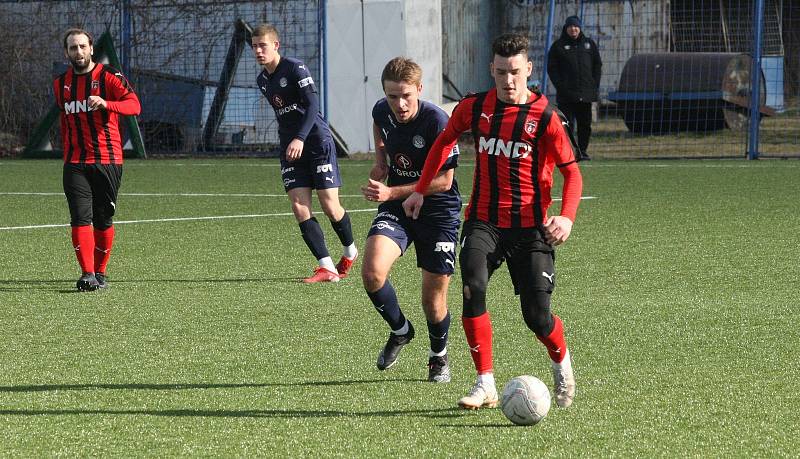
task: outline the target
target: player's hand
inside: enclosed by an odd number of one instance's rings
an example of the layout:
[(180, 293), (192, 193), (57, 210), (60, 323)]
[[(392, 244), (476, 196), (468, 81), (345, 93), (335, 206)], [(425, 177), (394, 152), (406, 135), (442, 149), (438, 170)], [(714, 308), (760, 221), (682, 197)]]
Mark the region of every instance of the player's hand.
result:
[(573, 223), (569, 218), (562, 216), (552, 216), (547, 219), (545, 226), (545, 230), (547, 242), (554, 245), (559, 245), (567, 240), (571, 232)]
[(405, 200), (402, 205), (407, 216), (412, 218), (417, 219), (424, 201), (424, 196), (420, 193), (415, 191), (407, 198)]
[(87, 100), (88, 104), (88, 108), (91, 112), (93, 110), (106, 109), (107, 107), (107, 103), (102, 97), (91, 95)]
[(388, 166), (385, 164), (375, 164), (372, 168), (369, 175), (369, 179), (383, 182), (388, 176)]
[(286, 157), (287, 161), (295, 161), (301, 157), (304, 145), (303, 141), (299, 139), (293, 139), (289, 144), (286, 150)]
[(391, 197), (391, 189), (381, 182), (369, 178), (369, 182), (367, 186), (362, 186), (361, 189), (363, 195), (368, 201), (381, 202), (388, 201)]

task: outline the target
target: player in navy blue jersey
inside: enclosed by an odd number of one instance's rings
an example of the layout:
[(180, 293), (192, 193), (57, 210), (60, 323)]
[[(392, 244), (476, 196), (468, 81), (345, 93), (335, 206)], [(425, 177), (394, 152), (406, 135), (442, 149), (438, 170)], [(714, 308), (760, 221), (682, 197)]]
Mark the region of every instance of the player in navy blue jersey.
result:
[[(294, 215), (299, 224), (303, 239), (319, 263), (312, 276), (302, 280), (306, 283), (325, 282), (337, 282), (348, 274), (358, 253), (353, 238), (349, 215), (339, 202), (338, 190), (341, 184), (335, 148), (329, 127), (319, 111), (320, 107), (316, 87), (309, 71), (302, 61), (281, 56), (279, 52), (280, 43), (277, 30), (271, 25), (260, 25), (253, 30), (252, 45), (257, 62), (264, 68), (257, 78), (258, 86), (275, 111), (279, 127), (281, 172), (284, 186), (290, 200)], [(330, 221), (343, 246), (343, 255), (335, 266), (329, 254), (322, 229), (311, 211), (312, 189), (316, 190), (323, 211)]]
[(450, 316), (447, 305), (447, 290), (455, 265), (455, 250), (460, 219), (461, 200), (454, 174), (458, 156), (458, 146), (453, 148), (446, 162), (432, 182), (421, 211), (424, 217), (417, 220), (406, 217), (401, 202), (414, 191), (430, 147), (447, 124), (448, 115), (434, 104), (420, 100), (422, 69), (408, 58), (397, 57), (388, 62), (382, 73), (382, 84), (386, 97), (378, 101), (373, 108), (373, 132), (376, 148), (376, 160), (367, 185), (361, 189), (367, 200), (381, 203), (368, 235), (362, 271), (362, 279), (369, 298), (390, 328), (389, 337), (377, 360), (377, 367), (383, 371), (396, 363), (399, 351), (415, 337), (414, 328), (400, 308), (396, 293), (388, 278), (392, 266), (411, 244), (415, 246), (418, 266), (422, 271), (421, 303), (426, 317), (430, 345), (428, 367), (428, 380), (434, 382), (449, 382), (450, 376), (446, 346), (450, 322)]

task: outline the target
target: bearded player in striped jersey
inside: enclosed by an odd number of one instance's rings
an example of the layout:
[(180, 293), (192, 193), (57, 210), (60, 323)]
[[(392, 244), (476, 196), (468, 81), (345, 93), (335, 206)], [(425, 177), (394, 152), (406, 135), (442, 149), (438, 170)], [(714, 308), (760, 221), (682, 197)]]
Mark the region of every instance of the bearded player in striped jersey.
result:
[(113, 220), (122, 173), (123, 153), (119, 125), (119, 115), (138, 115), (141, 109), (139, 100), (122, 74), (116, 70), (92, 60), (93, 38), (86, 30), (69, 28), (63, 39), (65, 54), (71, 65), (67, 71), (54, 80), (53, 86), (56, 103), (59, 109), (64, 161), (63, 174), (63, 185), (70, 212), (72, 241), (82, 273), (76, 285), (79, 291), (90, 291), (107, 287), (106, 270), (115, 234)]
[[(550, 106), (545, 96), (528, 90), (527, 81), (532, 72), (532, 64), (528, 57), (529, 40), (520, 34), (505, 34), (495, 39), (490, 69), (496, 88), (463, 99), (454, 110), (446, 128), (431, 148), (416, 189), (403, 204), (408, 215), (416, 219), (424, 200), (423, 196), (461, 133), (471, 130), (476, 144), (476, 163), (472, 195), (465, 215), (459, 257), (463, 288), (463, 308), (462, 323), (478, 375), (475, 386), (457, 402), (463, 408), (495, 407), (498, 402), (492, 362), (492, 326), (486, 306), (486, 294), (489, 278), (503, 262), (507, 263), (516, 294), (520, 296), (522, 315), (527, 326), (544, 345), (552, 361), (556, 402), (561, 407), (571, 406), (575, 393), (575, 379), (561, 319), (551, 312), (551, 295), (555, 287), (554, 246), (565, 242), (570, 235), (582, 192), (582, 178), (577, 162), (574, 144), (564, 128), (560, 113)], [(548, 216), (554, 172), (556, 166), (564, 178), (561, 212), (557, 215)]]

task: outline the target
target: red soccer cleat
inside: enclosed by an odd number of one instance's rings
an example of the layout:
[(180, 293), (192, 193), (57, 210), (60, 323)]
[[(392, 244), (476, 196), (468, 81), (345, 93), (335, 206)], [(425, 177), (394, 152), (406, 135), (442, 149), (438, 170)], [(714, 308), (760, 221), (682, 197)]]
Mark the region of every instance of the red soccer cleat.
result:
[(352, 267), (357, 257), (350, 259), (344, 256), (342, 256), (336, 266), (337, 271), (340, 278), (345, 278), (348, 274)]
[(303, 283), (333, 282), (338, 282), (340, 279), (339, 275), (323, 267), (317, 267), (315, 270), (313, 275), (309, 277), (302, 280)]

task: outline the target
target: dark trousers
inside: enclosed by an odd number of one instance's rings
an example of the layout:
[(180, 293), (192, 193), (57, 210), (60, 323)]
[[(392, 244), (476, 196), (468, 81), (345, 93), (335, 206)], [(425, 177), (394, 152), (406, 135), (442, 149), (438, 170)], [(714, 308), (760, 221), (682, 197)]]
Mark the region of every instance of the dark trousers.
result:
[(558, 107), (567, 118), (577, 138), (578, 145), (583, 155), (588, 155), (587, 151), (588, 149), (591, 133), (592, 112), (590, 102), (572, 102), (570, 103), (559, 103)]

